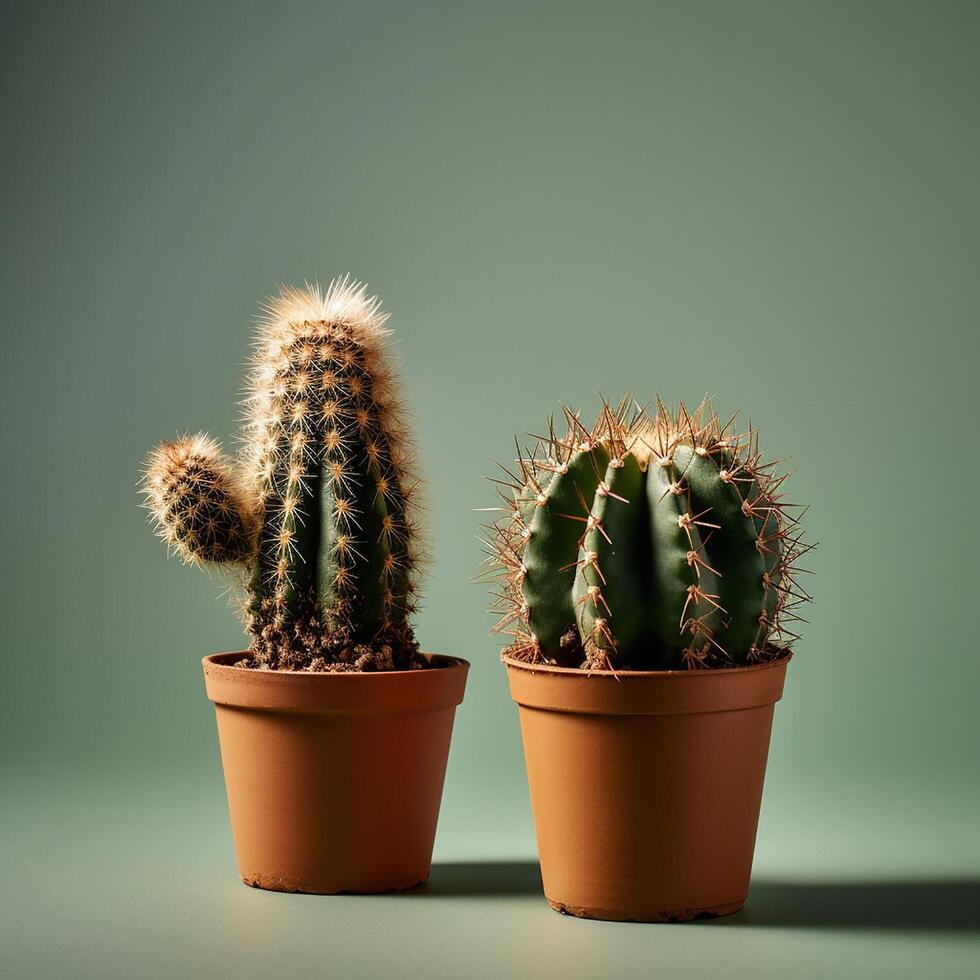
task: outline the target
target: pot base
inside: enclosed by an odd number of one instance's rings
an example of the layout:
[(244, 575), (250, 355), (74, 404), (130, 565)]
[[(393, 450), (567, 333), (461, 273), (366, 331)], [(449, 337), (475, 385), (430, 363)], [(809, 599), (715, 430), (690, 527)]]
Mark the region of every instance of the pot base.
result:
[(307, 882), (296, 882), (268, 876), (247, 876), (241, 875), (241, 879), (244, 884), (256, 889), (284, 893), (318, 895), (358, 895), (381, 894), (407, 890), (418, 886), (428, 880), (428, 874), (420, 878), (416, 876), (402, 880), (351, 887), (321, 886), (311, 885)]
[(641, 922), (679, 923), (702, 919), (722, 917), (739, 911), (743, 908), (745, 899), (738, 902), (703, 908), (686, 909), (636, 914), (634, 911), (572, 906), (548, 898), (549, 905), (560, 914), (582, 918), (606, 921)]

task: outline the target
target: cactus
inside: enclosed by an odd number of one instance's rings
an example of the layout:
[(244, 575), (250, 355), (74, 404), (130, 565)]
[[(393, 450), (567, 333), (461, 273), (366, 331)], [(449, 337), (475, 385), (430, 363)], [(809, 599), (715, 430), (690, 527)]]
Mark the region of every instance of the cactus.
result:
[(153, 451), (147, 461), (144, 485), (152, 521), (163, 540), (189, 564), (233, 567), (247, 560), (254, 550), (258, 525), (256, 511), (232, 466), (222, 456), (219, 444), (206, 434), (200, 433), (171, 442), (164, 442)]
[(527, 454), (519, 452), (516, 473), (508, 469), (500, 491), (506, 516), (488, 528), (490, 577), (499, 584), (496, 631), (513, 637), (508, 653), (533, 661), (595, 669), (667, 669), (740, 665), (778, 657), (796, 636), (788, 627), (800, 619), (797, 608), (810, 597), (795, 580), (805, 551), (799, 519), (780, 495), (783, 482), (762, 459), (755, 430), (735, 435), (705, 401), (694, 411), (669, 411), (658, 399), (653, 417), (627, 399), (614, 408), (605, 403), (595, 425), (588, 429), (572, 411), (563, 409), (569, 429), (560, 437), (553, 426)]
[(280, 669), (385, 669), (422, 666), (408, 620), (414, 610), (419, 551), (413, 499), (417, 483), (411, 472), (412, 452), (398, 406), (393, 373), (385, 355), (386, 314), (360, 283), (336, 279), (324, 294), (317, 287), (285, 288), (265, 308), (249, 383), (242, 458), (237, 469), (206, 434), (162, 444), (148, 459), (143, 487), (152, 519), (162, 537), (189, 563), (237, 569), (250, 595), (244, 607), (254, 663)]

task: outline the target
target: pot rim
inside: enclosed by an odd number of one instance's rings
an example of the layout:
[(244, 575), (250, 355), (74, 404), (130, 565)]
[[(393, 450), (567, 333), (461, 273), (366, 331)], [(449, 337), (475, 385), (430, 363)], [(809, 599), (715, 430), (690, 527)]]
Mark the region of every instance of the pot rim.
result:
[(792, 650), (785, 648), (780, 656), (764, 662), (727, 667), (696, 669), (634, 670), (605, 670), (565, 667), (540, 663), (536, 664), (501, 654), (500, 660), (507, 668), (515, 668), (534, 673), (607, 679), (624, 680), (663, 677), (698, 677), (723, 675), (744, 674), (753, 671), (768, 670), (780, 665), (788, 664), (794, 655)]
[(202, 660), (208, 699), (217, 705), (233, 708), (309, 714), (373, 714), (451, 709), (462, 702), (469, 663), (461, 658), (432, 654), (422, 655), (438, 669), (340, 673), (285, 670), (259, 670), (236, 667), (233, 662), (248, 655), (247, 650), (207, 655)]
[[(226, 660), (247, 658), (250, 654), (249, 650), (240, 651), (222, 652), (207, 655), (201, 659), (205, 669), (242, 671), (252, 674), (283, 676), (300, 676), (304, 678), (346, 678), (414, 675), (421, 672), (417, 670), (377, 671), (366, 672), (362, 671), (331, 672), (325, 671), (282, 670), (281, 669), (261, 670), (240, 667)], [(469, 661), (454, 656), (422, 652), (421, 655), (432, 664), (437, 662), (438, 670), (454, 669), (471, 666)]]
[(687, 715), (741, 710), (772, 705), (782, 697), (786, 668), (793, 655), (788, 652), (783, 656), (762, 664), (740, 667), (696, 670), (628, 671), (602, 671), (529, 664), (506, 657), (502, 658), (507, 670), (511, 697), (521, 708), (575, 714), (608, 715)]

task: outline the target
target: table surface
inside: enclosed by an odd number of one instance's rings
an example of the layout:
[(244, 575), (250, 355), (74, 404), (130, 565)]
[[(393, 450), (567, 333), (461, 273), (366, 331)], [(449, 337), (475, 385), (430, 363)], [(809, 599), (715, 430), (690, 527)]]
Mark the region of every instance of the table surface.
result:
[(187, 782), (158, 773), (150, 782), (112, 773), (81, 778), (39, 774), (12, 780), (3, 838), (6, 879), (0, 963), (9, 977), (305, 977), (648, 977), (652, 976), (813, 977), (963, 978), (980, 974), (980, 857), (976, 845), (976, 794), (971, 787), (940, 782), (907, 798), (899, 780), (813, 788), (790, 799), (778, 797), (764, 811), (749, 902), (742, 912), (724, 919), (677, 925), (601, 923), (567, 918), (554, 913), (542, 898), (529, 815), (494, 812), (492, 793), (483, 801), (449, 793), (429, 884), (399, 895), (318, 897), (269, 893), (248, 888), (237, 880), (220, 779)]

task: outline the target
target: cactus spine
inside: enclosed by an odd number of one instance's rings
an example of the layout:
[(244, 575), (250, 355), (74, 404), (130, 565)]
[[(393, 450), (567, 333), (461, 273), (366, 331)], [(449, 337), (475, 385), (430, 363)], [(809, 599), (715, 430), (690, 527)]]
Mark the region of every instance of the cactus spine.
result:
[[(385, 666), (399, 650), (415, 652), (408, 618), (413, 611), (419, 557), (412, 499), (417, 484), (410, 471), (412, 453), (398, 408), (393, 375), (385, 357), (386, 315), (362, 285), (344, 280), (333, 282), (328, 290), (285, 288), (266, 306), (249, 383), (241, 478), (205, 436), (193, 437), (209, 449), (210, 486), (224, 489), (228, 511), (242, 527), (242, 535), (229, 537), (221, 563), (238, 565), (249, 588), (246, 616), (256, 658), (273, 667), (323, 666), (356, 647), (387, 648)], [(166, 461), (191, 450), (191, 439), (155, 451), (147, 472), (146, 491), (154, 522), (190, 561), (212, 564), (214, 549), (203, 549), (200, 537), (183, 532), (188, 513), (202, 508), (201, 495)], [(181, 486), (183, 515), (167, 502)]]
[(775, 656), (795, 638), (788, 625), (799, 619), (795, 608), (810, 597), (795, 581), (799, 558), (806, 552), (798, 520), (780, 494), (782, 482), (762, 460), (755, 431), (734, 435), (705, 402), (691, 413), (683, 405), (673, 414), (658, 400), (654, 417), (624, 401), (617, 408), (605, 405), (591, 430), (566, 408), (567, 434), (558, 437), (553, 427), (531, 452), (520, 455), (502, 494), (506, 517), (490, 528), (491, 573), (499, 584), (497, 631), (513, 636), (512, 653), (557, 664), (602, 669), (622, 667), (656, 669), (745, 664)]

